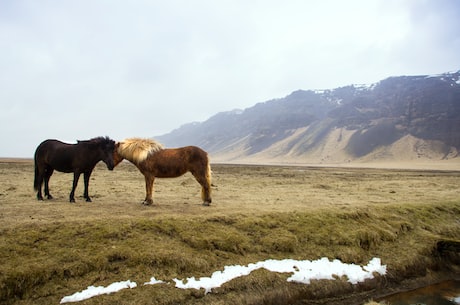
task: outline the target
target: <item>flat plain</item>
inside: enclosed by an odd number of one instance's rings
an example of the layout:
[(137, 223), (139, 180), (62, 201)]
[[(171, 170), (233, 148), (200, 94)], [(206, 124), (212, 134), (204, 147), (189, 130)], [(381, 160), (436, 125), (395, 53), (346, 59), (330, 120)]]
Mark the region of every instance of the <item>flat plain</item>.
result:
[(387, 275), (352, 286), (343, 277), (333, 281), (316, 281), (308, 285), (285, 282), (288, 275), (259, 270), (248, 276), (236, 279), (205, 295), (203, 291), (176, 289), (173, 282), (151, 286), (143, 286), (85, 300), (82, 304), (361, 304), (371, 299), (403, 289), (458, 276), (460, 260), (455, 248), (460, 240), (460, 171), (438, 170), (416, 170), (373, 168), (237, 165), (213, 164), (213, 204), (209, 207), (201, 206), (199, 185), (190, 173), (178, 178), (155, 180), (154, 205), (142, 206), (145, 193), (143, 175), (127, 161), (109, 172), (101, 162), (93, 172), (89, 191), (93, 201), (88, 203), (83, 200), (83, 179), (79, 182), (75, 205), (68, 202), (73, 175), (55, 172), (51, 178), (50, 187), (54, 200), (37, 201), (33, 187), (33, 162), (29, 160), (0, 160), (0, 302), (8, 304), (58, 304), (62, 297), (83, 290), (89, 285), (102, 286), (129, 279), (138, 283), (148, 282), (152, 276), (165, 280), (207, 276), (227, 265), (254, 263), (261, 260), (286, 258), (315, 260), (324, 257), (364, 265), (373, 257), (379, 257), (388, 269)]

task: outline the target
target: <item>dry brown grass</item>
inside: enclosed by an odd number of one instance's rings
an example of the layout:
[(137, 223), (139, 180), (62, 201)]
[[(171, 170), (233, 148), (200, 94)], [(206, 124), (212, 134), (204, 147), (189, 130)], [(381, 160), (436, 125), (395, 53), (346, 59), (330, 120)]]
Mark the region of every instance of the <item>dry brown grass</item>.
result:
[[(308, 286), (285, 282), (287, 275), (271, 273), (261, 270), (216, 289), (216, 293), (203, 296), (202, 292), (175, 289), (173, 285), (141, 286), (132, 291), (122, 291), (112, 295), (96, 297), (80, 304), (237, 304), (272, 304), (321, 299), (326, 303), (346, 304), (347, 296), (353, 295), (363, 302), (385, 292), (403, 278), (426, 276), (428, 268), (439, 272), (443, 266), (433, 254), (433, 249), (440, 238), (458, 240), (460, 233), (460, 172), (439, 171), (259, 166), (213, 165), (213, 203), (210, 208), (201, 206), (199, 185), (190, 174), (174, 179), (158, 179), (155, 183), (155, 206), (141, 206), (145, 194), (143, 176), (130, 163), (123, 163), (112, 172), (99, 165), (94, 172), (90, 184), (90, 194), (94, 203), (86, 203), (83, 198), (76, 197), (77, 204), (67, 203), (73, 175), (56, 173), (51, 178), (51, 192), (55, 198), (51, 201), (37, 202), (33, 190), (33, 165), (30, 161), (16, 162), (0, 162), (0, 301), (12, 304), (57, 304), (62, 297), (84, 289), (89, 285), (107, 285), (113, 282), (130, 279), (140, 284), (149, 280), (151, 276), (166, 280), (196, 276), (207, 276), (226, 265), (245, 264), (271, 258), (317, 259), (324, 256), (364, 265), (374, 256), (381, 257), (383, 263), (388, 265), (388, 275), (354, 287), (342, 280), (331, 282), (315, 282)], [(83, 192), (82, 182), (76, 194)]]

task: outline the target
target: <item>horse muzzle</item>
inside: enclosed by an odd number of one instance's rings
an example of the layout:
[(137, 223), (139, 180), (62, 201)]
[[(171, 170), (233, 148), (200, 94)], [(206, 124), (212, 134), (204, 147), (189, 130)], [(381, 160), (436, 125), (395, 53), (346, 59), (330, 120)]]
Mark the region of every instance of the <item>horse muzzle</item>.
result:
[(113, 162), (107, 162), (106, 165), (108, 169), (108, 170), (113, 171), (113, 170), (115, 166)]

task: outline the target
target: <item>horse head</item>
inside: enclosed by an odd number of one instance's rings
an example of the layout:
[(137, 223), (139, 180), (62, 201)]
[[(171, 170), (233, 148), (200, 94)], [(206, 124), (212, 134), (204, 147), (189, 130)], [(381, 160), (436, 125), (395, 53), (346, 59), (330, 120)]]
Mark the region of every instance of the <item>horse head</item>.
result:
[(118, 151), (120, 146), (122, 142), (117, 142), (113, 151), (113, 155), (114, 167), (118, 165), (122, 160), (123, 162), (124, 157), (122, 157)]
[(102, 159), (101, 159), (106, 165), (109, 170), (113, 170), (115, 166), (114, 161), (113, 154), (115, 150), (115, 141), (109, 138), (110, 137), (104, 137), (106, 138), (101, 138), (100, 148), (102, 152)]

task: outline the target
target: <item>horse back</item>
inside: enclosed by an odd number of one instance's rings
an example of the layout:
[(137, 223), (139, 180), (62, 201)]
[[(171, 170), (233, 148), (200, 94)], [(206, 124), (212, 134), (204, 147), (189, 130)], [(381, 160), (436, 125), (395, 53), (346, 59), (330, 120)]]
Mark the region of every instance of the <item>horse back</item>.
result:
[(51, 139), (43, 141), (37, 148), (35, 155), (35, 160), (36, 164), (40, 164), (44, 165), (49, 166), (58, 171), (68, 173), (73, 172), (78, 165), (79, 156), (79, 152), (77, 146), (79, 144), (70, 144), (62, 142), (58, 140)]
[(206, 152), (200, 148), (195, 146), (185, 146), (187, 147), (164, 149), (153, 154), (145, 161), (149, 171), (153, 172), (154, 176), (160, 178), (178, 177), (189, 171), (194, 172), (202, 168), (206, 168), (208, 164), (208, 156)]

